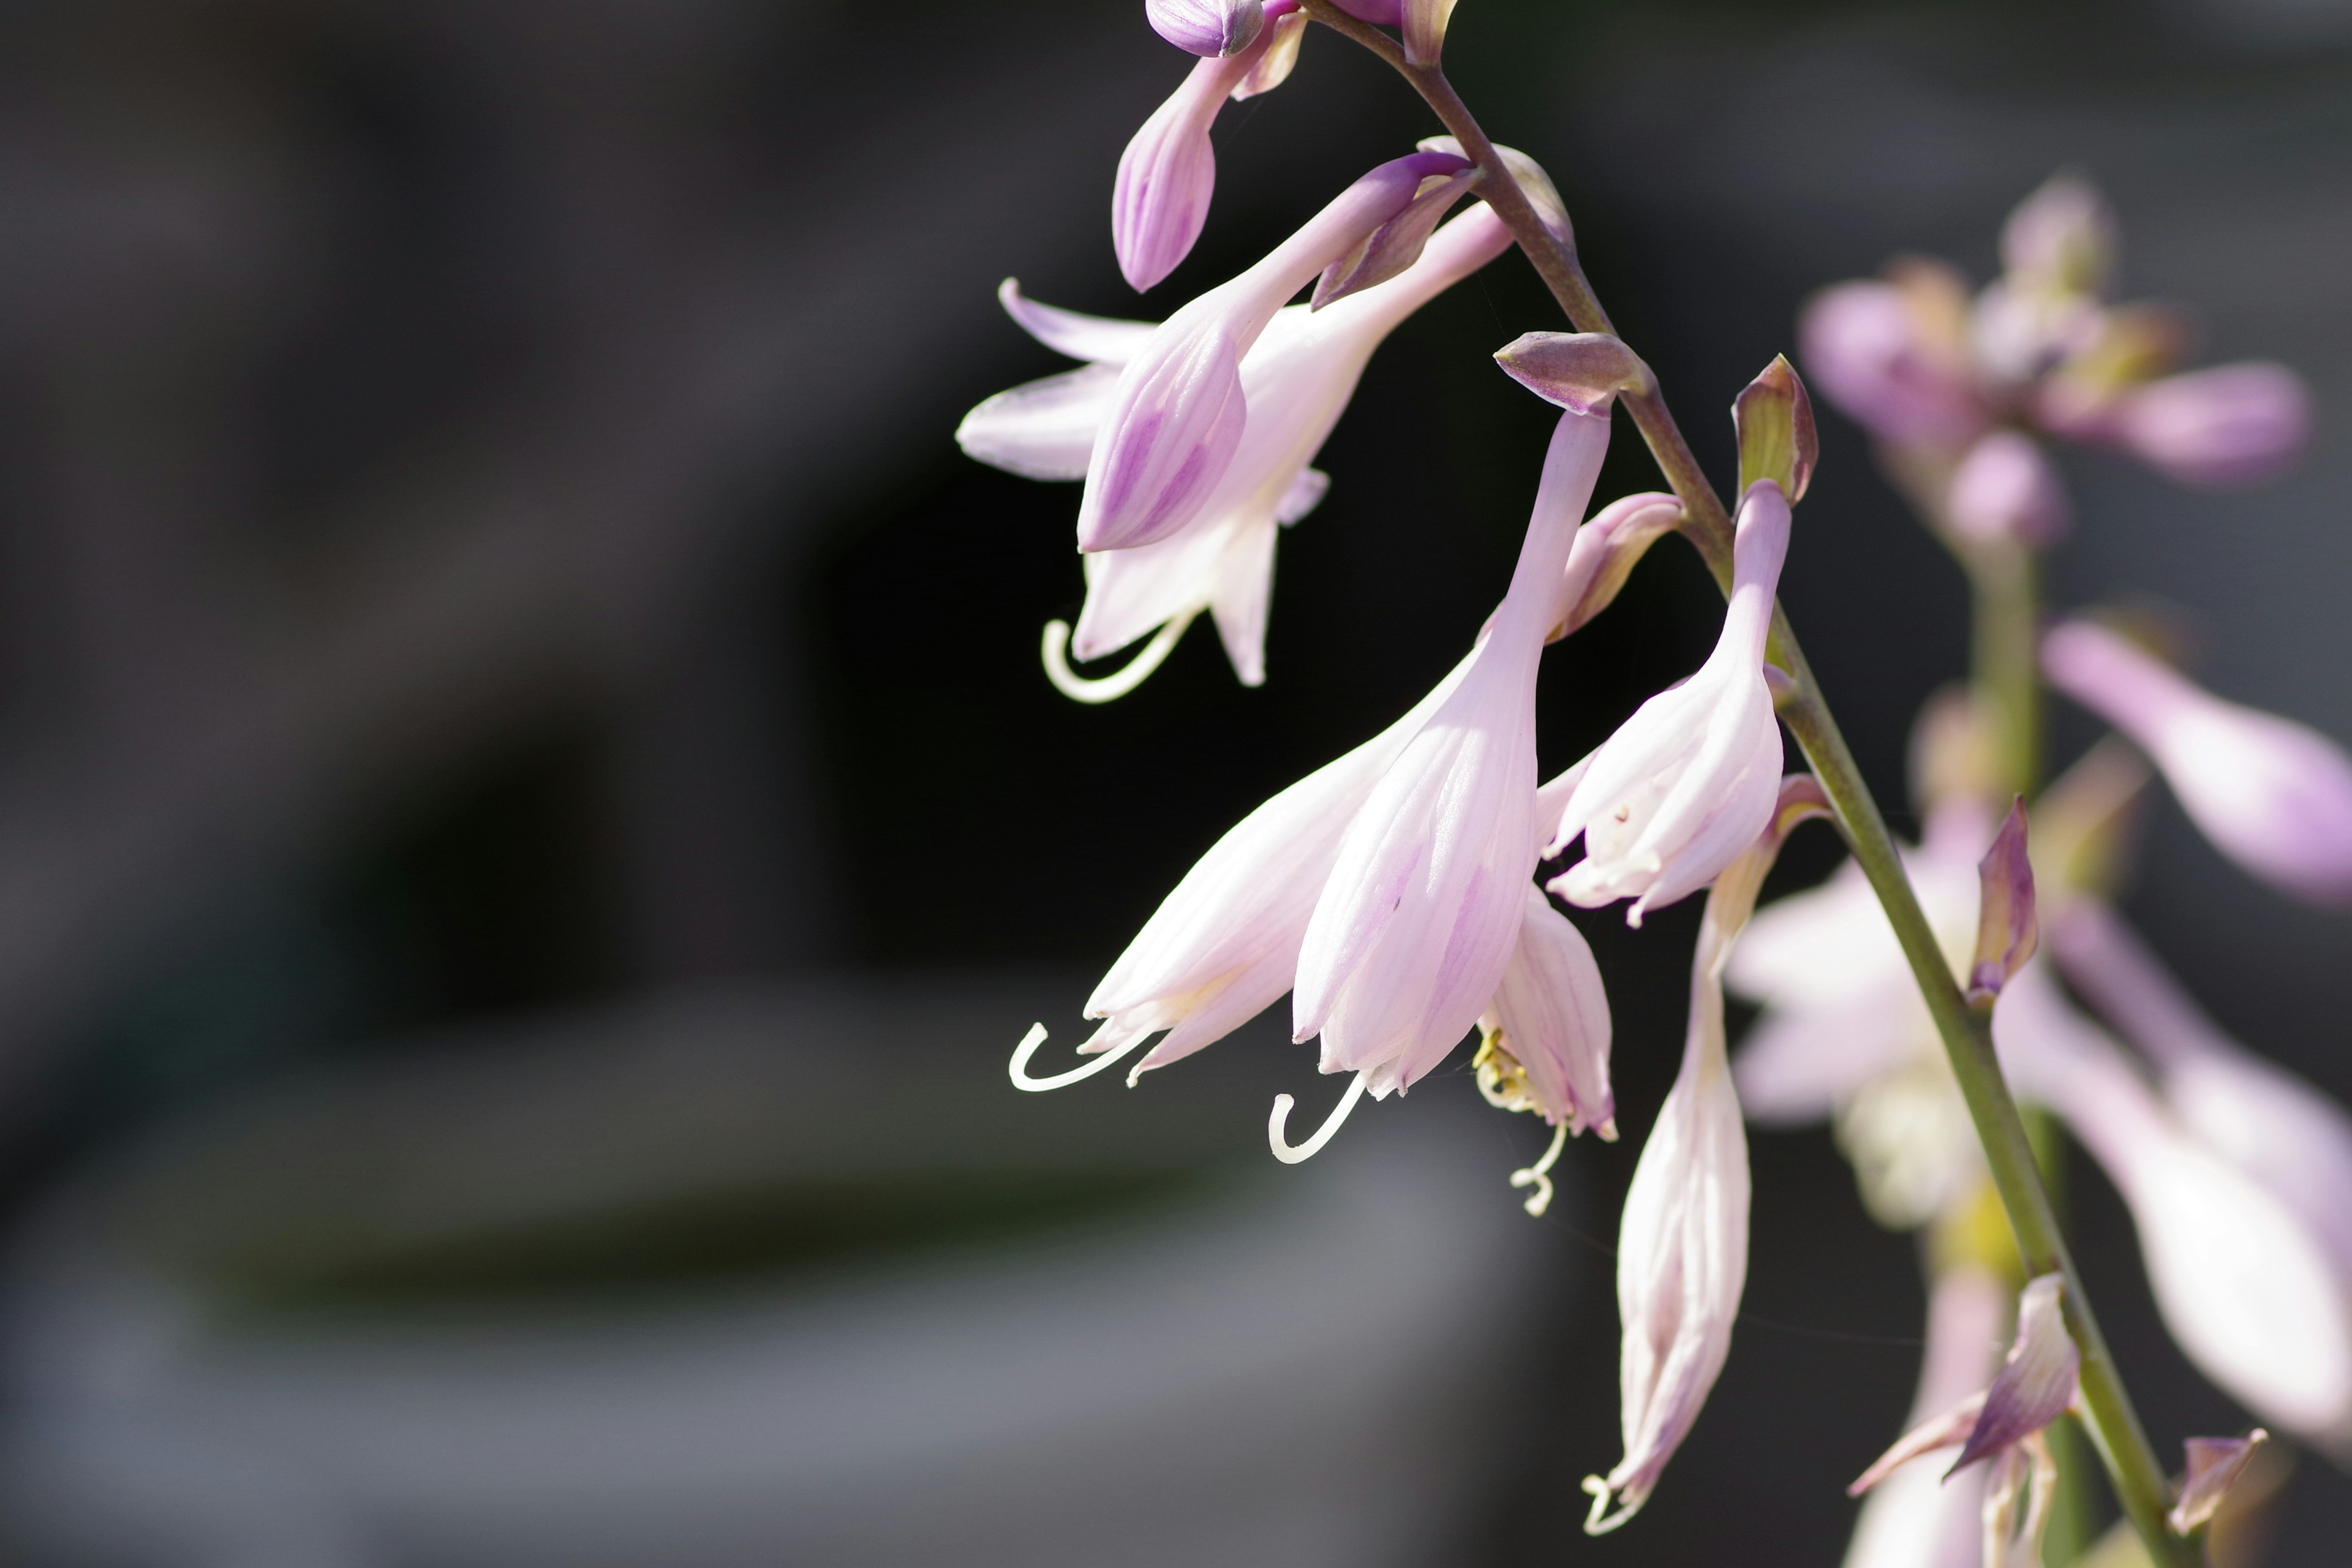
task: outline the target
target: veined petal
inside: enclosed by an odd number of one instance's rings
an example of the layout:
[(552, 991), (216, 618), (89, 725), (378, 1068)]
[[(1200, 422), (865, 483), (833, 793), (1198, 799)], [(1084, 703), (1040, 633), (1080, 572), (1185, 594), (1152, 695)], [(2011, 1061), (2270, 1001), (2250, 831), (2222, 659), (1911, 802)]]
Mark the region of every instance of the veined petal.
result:
[(1245, 524), (1235, 519), (1137, 550), (1086, 556), (1087, 595), (1071, 641), (1074, 657), (1086, 661), (1104, 657), (1148, 635), (1168, 620), (1211, 605), (1224, 578), (1227, 557)]
[(956, 439), (967, 456), (1023, 477), (1044, 480), (1072, 480), (1085, 478), (1097, 437), (1118, 384), (1118, 369), (1108, 364), (1090, 364), (1077, 370), (1028, 383), (989, 398), (968, 414), (956, 430)]
[(1270, 608), (1277, 527), (1272, 520), (1236, 526), (1220, 556), (1216, 584), (1210, 605), (1223, 645), (1242, 685), (1255, 687), (1265, 682), (1265, 640)]
[(1155, 31), (1170, 43), (1200, 58), (1232, 56), (1249, 47), (1266, 20), (1261, 0), (1146, 0), (1147, 17)]
[(1058, 353), (1097, 364), (1120, 366), (1136, 354), (1157, 329), (1156, 323), (1093, 316), (1050, 306), (1031, 300), (1022, 293), (1017, 279), (1008, 278), (1000, 285), (999, 300), (1007, 314), (1036, 341)]
[(2063, 1279), (2054, 1272), (2033, 1279), (2021, 1292), (2016, 1338), (2004, 1364), (1987, 1391), (1981, 1411), (1952, 1469), (1956, 1471), (2007, 1447), (2044, 1428), (2063, 1413), (2076, 1395), (2080, 1356), (2062, 1316)]
[(1123, 276), (1140, 292), (1159, 283), (1188, 255), (1202, 228), (1213, 190), (1215, 169), (1209, 128), (1232, 89), (1247, 76), (1272, 38), (1274, 29), (1262, 29), (1254, 43), (1233, 56), (1200, 59), (1181, 85), (1140, 127), (1121, 155), (1115, 184), (1112, 218), (1114, 246)]
[(1612, 1025), (1603, 980), (1585, 938), (1531, 884), (1527, 887), (1518, 942), (1493, 998), (1494, 1043), (1518, 1065), (1538, 1109), (1549, 1123), (1567, 1122), (1573, 1133), (1597, 1127), (1604, 1138), (1615, 1137), (1613, 1096), (1608, 1078)]

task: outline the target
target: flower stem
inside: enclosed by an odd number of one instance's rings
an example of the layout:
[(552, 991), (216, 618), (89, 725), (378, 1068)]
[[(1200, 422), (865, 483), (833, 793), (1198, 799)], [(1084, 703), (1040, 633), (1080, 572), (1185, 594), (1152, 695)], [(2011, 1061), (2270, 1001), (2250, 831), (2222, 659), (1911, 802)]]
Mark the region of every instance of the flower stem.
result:
[(2035, 795), (2041, 782), (2041, 689), (2037, 662), (2040, 608), (2039, 560), (2031, 546), (2005, 541), (1975, 543), (1958, 552), (1972, 586), (1972, 664), (1979, 704), (1992, 721), (2000, 770), (2000, 795)]
[[(1838, 825), (1887, 916), (1947, 1050), (2030, 1278), (2055, 1271), (2064, 1278), (2064, 1316), (2081, 1353), (2081, 1398), (2093, 1438), (2122, 1507), (2155, 1563), (2167, 1568), (2195, 1568), (2202, 1556), (2197, 1545), (2169, 1533), (2164, 1521), (2168, 1486), (2119, 1376), (2057, 1222), (2023, 1123), (1994, 1055), (1990, 1010), (1973, 1008), (1965, 1001), (1906, 877), (1898, 852), (1782, 611), (1776, 605), (1768, 657), (1791, 678), (1780, 711), (1829, 796)], [(1546, 227), (1440, 67), (1410, 65), (1394, 40), (1323, 0), (1301, 0), (1307, 14), (1380, 55), (1417, 90), (1484, 174), (1476, 191), (1507, 226), (1578, 331), (1611, 331), (1611, 324), (1572, 251)], [(1622, 399), (1684, 509), (1683, 529), (1727, 594), (1731, 586), (1733, 525), (1727, 510), (1701, 468), (1658, 391)]]

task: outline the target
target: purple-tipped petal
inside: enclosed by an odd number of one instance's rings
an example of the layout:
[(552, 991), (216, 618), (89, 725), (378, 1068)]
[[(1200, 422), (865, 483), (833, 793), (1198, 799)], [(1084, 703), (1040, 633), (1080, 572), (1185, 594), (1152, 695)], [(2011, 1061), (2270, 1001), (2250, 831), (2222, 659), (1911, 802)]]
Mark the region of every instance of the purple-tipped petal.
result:
[(2269, 1434), (2259, 1426), (2240, 1438), (2189, 1438), (2185, 1441), (2186, 1468), (2179, 1497), (2167, 1517), (2168, 1524), (2174, 1533), (2186, 1536), (2209, 1522), (2263, 1445), (2269, 1441)]
[(1983, 1408), (1952, 1470), (1956, 1471), (2010, 1447), (2047, 1426), (2067, 1409), (2076, 1394), (2080, 1355), (2064, 1324), (2062, 1308), (2063, 1280), (2052, 1273), (2031, 1280), (2021, 1295), (2017, 1334), (2006, 1363), (1985, 1394)]
[(2042, 666), (2053, 685), (2117, 726), (2156, 761), (2186, 812), (2213, 844), (2252, 873), (2295, 897), (2328, 907), (2352, 903), (2352, 761), (2337, 744), (2298, 722), (2221, 700), (2116, 633), (2086, 621), (2072, 621), (2051, 630), (2042, 642)]
[(1144, 0), (1149, 24), (1168, 42), (1193, 55), (1209, 58), (1236, 55), (1255, 41), (1265, 21), (1261, 0)]
[(1945, 518), (1954, 532), (1969, 541), (2015, 543), (2036, 549), (2046, 548), (2063, 537), (2070, 521), (2069, 502), (2054, 466), (2040, 444), (2022, 433), (2005, 429), (1992, 431), (1977, 442), (1954, 471), (1946, 497)]
[(2178, 482), (2199, 487), (2224, 488), (2258, 482), (2282, 472), (2296, 459), (2309, 438), (2312, 420), (2308, 392), (2300, 376), (2284, 365), (2250, 362), (2175, 375), (2136, 389), (2122, 398), (2111, 417), (2115, 436), (2127, 449)]
[(1989, 1007), (2000, 992), (2032, 955), (2038, 943), (2033, 874), (2028, 853), (2026, 815), (2022, 796), (2017, 797), (1979, 868), (1980, 885), (1979, 919), (1976, 947), (1968, 984), (1969, 1002)]

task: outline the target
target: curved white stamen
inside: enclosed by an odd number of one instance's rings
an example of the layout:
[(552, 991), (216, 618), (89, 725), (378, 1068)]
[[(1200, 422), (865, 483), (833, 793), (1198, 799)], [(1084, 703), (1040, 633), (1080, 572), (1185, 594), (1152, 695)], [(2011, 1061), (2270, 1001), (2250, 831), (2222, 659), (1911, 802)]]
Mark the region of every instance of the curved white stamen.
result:
[(1267, 1127), (1269, 1145), (1276, 1158), (1286, 1163), (1300, 1163), (1321, 1151), (1334, 1136), (1361, 1098), (1367, 1084), (1367, 1073), (1358, 1072), (1344, 1095), (1317, 1132), (1303, 1143), (1293, 1147), (1286, 1140), (1286, 1120), (1296, 1102), (1291, 1094), (1278, 1094), (1274, 1102)]
[(1038, 1023), (1028, 1031), (1015, 1049), (1008, 1067), (1010, 1079), (1015, 1089), (1033, 1092), (1055, 1089), (1087, 1079), (1109, 1068), (1143, 1042), (1141, 1035), (1105, 1052), (1074, 1069), (1043, 1079), (1028, 1076), (1028, 1064), (1048, 1037), (1046, 1028)]
[(1563, 1121), (1557, 1124), (1553, 1137), (1545, 1153), (1532, 1166), (1513, 1172), (1508, 1183), (1514, 1189), (1532, 1185), (1538, 1190), (1525, 1201), (1524, 1209), (1530, 1216), (1540, 1216), (1546, 1212), (1554, 1194), (1555, 1188), (1549, 1173), (1562, 1152), (1569, 1131), (1569, 1122)]
[(1137, 656), (1116, 674), (1096, 679), (1081, 678), (1071, 669), (1066, 655), (1071, 628), (1066, 621), (1054, 620), (1045, 626), (1041, 650), (1045, 675), (1056, 689), (1075, 700), (1093, 705), (1111, 701), (1132, 691), (1163, 662), (1197, 615), (1197, 609), (1168, 620)]
[(1601, 1476), (1587, 1476), (1581, 1483), (1581, 1489), (1593, 1497), (1593, 1501), (1583, 1528), (1587, 1536), (1597, 1536), (1613, 1531), (1640, 1511), (1641, 1503), (1628, 1503), (1612, 1515), (1603, 1517), (1614, 1494), (1613, 1489)]

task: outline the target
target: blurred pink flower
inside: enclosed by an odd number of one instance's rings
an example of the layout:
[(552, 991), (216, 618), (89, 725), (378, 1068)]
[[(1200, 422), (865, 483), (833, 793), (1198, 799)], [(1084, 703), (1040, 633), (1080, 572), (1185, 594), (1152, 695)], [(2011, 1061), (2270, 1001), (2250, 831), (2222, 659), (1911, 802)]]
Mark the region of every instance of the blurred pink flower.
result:
[(1990, 431), (1975, 443), (1953, 471), (1945, 503), (1945, 521), (1962, 538), (1985, 542), (2011, 542), (2042, 549), (2056, 542), (2066, 531), (2071, 512), (2063, 487), (2047, 453), (2033, 438), (2013, 429)]
[(2273, 477), (2294, 462), (2308, 441), (2312, 421), (2309, 395), (2301, 378), (2282, 364), (2250, 362), (2171, 376), (2135, 389), (2119, 398), (2106, 423), (2116, 442), (2179, 483), (2219, 489), (2249, 484)]
[(1589, 909), (1630, 897), (1629, 923), (1705, 886), (1763, 832), (1779, 786), (1782, 753), (1778, 721), (1763, 673), (1763, 654), (1791, 521), (1789, 506), (1778, 485), (1767, 480), (1750, 485), (1738, 519), (1734, 589), (1716, 651), (1691, 679), (1651, 699), (1596, 752), (1567, 805), (1546, 852), (1556, 856), (1581, 833), (1586, 857), (1549, 885), (1568, 901)]
[(2086, 620), (2063, 623), (2044, 637), (2041, 662), (2051, 683), (2120, 729), (2155, 760), (2182, 807), (2210, 840), (2252, 874), (2298, 898), (2325, 906), (2352, 902), (2352, 761), (2337, 744), (2300, 723), (2218, 699), (2121, 636)]

